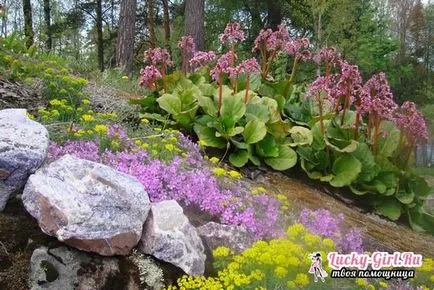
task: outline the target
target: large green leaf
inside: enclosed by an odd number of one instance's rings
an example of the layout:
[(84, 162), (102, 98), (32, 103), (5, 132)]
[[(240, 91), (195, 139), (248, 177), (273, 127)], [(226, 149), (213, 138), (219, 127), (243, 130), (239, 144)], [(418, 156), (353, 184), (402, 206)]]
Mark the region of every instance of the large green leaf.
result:
[(297, 155), (295, 151), (291, 148), (286, 146), (279, 146), (279, 155), (278, 157), (265, 159), (265, 163), (271, 167), (276, 170), (280, 170), (280, 171), (289, 169), (296, 165), (297, 159)]
[(243, 100), (240, 96), (230, 95), (232, 96), (227, 96), (223, 99), (223, 103), (221, 109), (221, 115), (222, 121), (226, 128), (227, 129), (234, 127), (236, 123), (237, 122), (243, 117), (246, 111), (246, 106)]
[(414, 201), (415, 195), (413, 191), (399, 190), (400, 191), (396, 192), (396, 197), (401, 203), (406, 204), (410, 204)]
[(279, 149), (277, 144), (276, 141), (272, 135), (268, 134), (267, 134), (264, 139), (263, 139), (259, 142), (256, 145), (256, 150), (258, 154), (259, 155), (263, 157), (278, 157), (279, 153)]
[(283, 121), (281, 120), (273, 123), (268, 123), (267, 126), (268, 133), (269, 133), (275, 137), (277, 141), (284, 141), (285, 137), (289, 135), (289, 130), (290, 130), (292, 126), (289, 120), (288, 120)]
[(217, 113), (218, 111), (217, 107), (212, 98), (204, 96), (199, 96), (198, 99), (198, 103), (201, 108), (202, 106), (202, 108), (206, 114), (211, 115), (209, 116), (217, 117)]
[(398, 220), (402, 213), (402, 209), (401, 205), (397, 200), (393, 198), (394, 199), (388, 199), (377, 207), (377, 211), (381, 214), (385, 216), (394, 221)]
[(290, 134), (293, 141), (289, 145), (292, 147), (298, 146), (311, 145), (313, 141), (312, 131), (307, 128), (299, 126), (293, 126), (289, 131)]
[(335, 176), (331, 181), (330, 184), (335, 187), (342, 187), (351, 185), (352, 182), (356, 180), (361, 171), (362, 165), (359, 160), (353, 156), (348, 154), (345, 154), (336, 159), (333, 165), (332, 169)]
[(177, 97), (171, 94), (165, 94), (160, 97), (156, 100), (161, 108), (170, 114), (175, 115), (179, 114), (182, 110), (181, 104), (181, 100)]
[(381, 134), (378, 140), (378, 147), (377, 151), (379, 155), (386, 157), (391, 157), (398, 147), (400, 138), (400, 132), (392, 122), (388, 121), (382, 121), (380, 128)]
[(376, 164), (374, 156), (373, 156), (368, 145), (364, 143), (360, 143), (357, 148), (352, 154), (355, 157), (362, 163), (362, 170), (358, 178), (358, 182), (362, 182), (363, 183), (372, 181), (378, 174), (380, 170), (380, 167)]
[(231, 154), (230, 153), (229, 160), (231, 163), (232, 164), (237, 167), (243, 167), (246, 163), (247, 165), (249, 155), (247, 151), (245, 150), (239, 150), (235, 152)]
[(260, 120), (265, 123), (266, 123), (270, 120), (268, 107), (262, 104), (250, 103), (246, 105), (246, 115), (247, 121), (249, 121), (256, 118)]
[(225, 147), (227, 143), (225, 139), (220, 137), (216, 137), (217, 130), (214, 128), (208, 126), (208, 122), (209, 124), (213, 119), (209, 116), (203, 116), (197, 120), (194, 125), (194, 130), (197, 135), (198, 135), (199, 139), (200, 140), (207, 146), (212, 147), (223, 148)]
[(266, 129), (265, 123), (257, 119), (254, 119), (249, 121), (246, 125), (244, 129), (243, 135), (244, 139), (247, 144), (253, 144), (258, 142), (262, 140), (265, 136), (267, 132), (267, 127)]
[(412, 228), (416, 231), (424, 232), (428, 232), (432, 234), (434, 234), (434, 216), (433, 214), (428, 212), (420, 205), (419, 205), (412, 208), (408, 209), (409, 222)]

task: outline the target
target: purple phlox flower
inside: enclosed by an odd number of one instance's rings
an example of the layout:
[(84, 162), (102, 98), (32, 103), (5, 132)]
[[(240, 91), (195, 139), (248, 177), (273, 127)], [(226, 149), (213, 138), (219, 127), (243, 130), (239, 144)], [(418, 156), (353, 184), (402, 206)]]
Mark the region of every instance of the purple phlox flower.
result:
[(207, 65), (216, 60), (216, 54), (212, 51), (207, 52), (201, 51), (199, 51), (194, 53), (193, 57), (190, 61), (190, 66), (199, 68)]
[(240, 23), (236, 22), (232, 23), (228, 23), (225, 29), (223, 34), (220, 35), (220, 41), (225, 44), (225, 43), (232, 44), (246, 40), (245, 39), (245, 34), (241, 27)]
[(144, 52), (144, 61), (145, 63), (149, 63), (155, 66), (164, 62), (167, 66), (172, 66), (173, 64), (169, 53), (166, 49), (158, 47), (156, 48), (150, 48)]
[(213, 80), (218, 80), (221, 74), (223, 73), (227, 73), (232, 75), (236, 72), (236, 68), (232, 67), (232, 58), (233, 56), (236, 61), (238, 55), (234, 54), (233, 54), (229, 51), (218, 59), (216, 66), (211, 70), (210, 74)]
[(394, 116), (394, 122), (413, 142), (418, 143), (426, 143), (428, 140), (428, 132), (426, 122), (421, 113), (417, 109), (415, 104), (410, 101), (406, 101), (400, 108), (395, 111)]
[(160, 72), (155, 65), (150, 65), (140, 70), (140, 75), (141, 75), (139, 83), (140, 86), (144, 86), (150, 89), (155, 89), (156, 84), (155, 83), (157, 79), (162, 77), (161, 73)]

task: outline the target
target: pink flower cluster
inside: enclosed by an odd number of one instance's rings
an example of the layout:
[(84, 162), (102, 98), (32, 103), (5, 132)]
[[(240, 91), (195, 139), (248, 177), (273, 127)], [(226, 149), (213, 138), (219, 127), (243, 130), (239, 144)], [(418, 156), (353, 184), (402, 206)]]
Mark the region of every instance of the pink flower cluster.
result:
[(254, 42), (254, 46), (252, 50), (254, 52), (264, 49), (267, 51), (279, 51), (284, 48), (286, 43), (290, 41), (289, 31), (284, 27), (283, 23), (278, 26), (278, 30), (273, 32), (271, 29), (262, 29), (257, 37)]
[(348, 98), (347, 108), (351, 105), (355, 97), (359, 94), (362, 83), (362, 79), (358, 66), (352, 65), (345, 61), (339, 61), (340, 73), (333, 74), (328, 76), (319, 76), (310, 86), (305, 96), (307, 98), (316, 97), (320, 94), (325, 94), (325, 95), (333, 105), (335, 105), (340, 102), (341, 98)]
[(374, 113), (378, 115), (381, 119), (393, 120), (393, 112), (397, 109), (397, 105), (393, 99), (393, 95), (390, 89), (388, 82), (384, 73), (378, 73), (380, 74), (373, 75), (365, 84), (360, 92), (361, 108), (362, 113)]
[(190, 66), (198, 68), (205, 66), (216, 60), (216, 54), (212, 51), (206, 52), (202, 51), (199, 51), (194, 53), (193, 57), (190, 61)]
[(244, 32), (241, 28), (241, 27), (240, 23), (236, 22), (232, 23), (228, 23), (225, 29), (223, 34), (220, 35), (220, 41), (223, 43), (234, 44), (245, 40), (245, 36)]
[(236, 68), (232, 67), (232, 58), (234, 57), (235, 61), (237, 59), (237, 55), (229, 51), (218, 59), (216, 66), (210, 71), (210, 74), (213, 80), (219, 80), (220, 77), (222, 73), (227, 73), (231, 75), (232, 75), (236, 72)]
[(310, 45), (310, 41), (306, 38), (302, 38), (293, 41), (289, 41), (285, 43), (283, 50), (290, 55), (294, 55), (297, 60), (301, 60), (305, 61), (311, 59), (312, 55), (309, 49)]
[(426, 122), (423, 117), (418, 111), (415, 104), (411, 101), (407, 101), (398, 109), (397, 109), (394, 115), (395, 119), (394, 118), (395, 123), (407, 136), (410, 140), (410, 142), (421, 143), (426, 143), (428, 140), (428, 132)]
[(252, 58), (250, 59), (245, 60), (237, 66), (235, 67), (229, 67), (227, 71), (228, 71), (229, 75), (230, 78), (233, 79), (237, 78), (239, 75), (244, 74), (251, 75), (249, 74), (255, 73), (260, 71), (260, 66), (256, 59)]
[(185, 36), (182, 36), (180, 40), (178, 42), (177, 46), (184, 51), (185, 51), (185, 53), (189, 55), (195, 52), (196, 48), (193, 37), (189, 35)]
[(313, 61), (318, 64), (318, 65), (322, 63), (326, 63), (330, 64), (335, 67), (339, 64), (342, 59), (341, 54), (333, 47), (324, 47), (313, 57)]
[(163, 63), (168, 66), (172, 66), (173, 64), (170, 55), (167, 50), (159, 47), (155, 48), (150, 48), (144, 52), (144, 61), (145, 63), (149, 63), (155, 66)]
[(154, 65), (150, 65), (140, 70), (140, 79), (139, 84), (140, 86), (144, 86), (150, 89), (155, 89), (156, 85), (156, 81), (157, 79), (162, 77), (162, 76), (159, 70)]

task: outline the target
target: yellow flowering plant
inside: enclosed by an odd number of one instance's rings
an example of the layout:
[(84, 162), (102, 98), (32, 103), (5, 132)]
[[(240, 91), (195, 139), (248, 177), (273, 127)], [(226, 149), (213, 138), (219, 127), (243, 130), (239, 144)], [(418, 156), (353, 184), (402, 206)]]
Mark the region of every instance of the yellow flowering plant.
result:
[[(264, 241), (258, 241), (240, 254), (233, 254), (228, 248), (220, 247), (214, 249), (213, 254), (215, 261), (214, 265), (218, 272), (216, 277), (198, 277), (184, 276), (177, 280), (177, 284), (169, 287), (168, 289), (310, 289), (336, 289), (335, 285), (346, 283), (350, 285), (348, 280), (327, 279), (324, 283), (314, 283), (308, 272), (311, 262), (308, 254), (318, 251), (326, 258), (326, 253), (334, 250), (335, 246), (333, 241), (329, 239), (323, 239), (319, 236), (311, 234), (300, 223), (289, 227), (285, 238), (275, 239), (268, 242)], [(331, 271), (326, 265), (325, 269)], [(325, 258), (323, 264), (327, 264)]]

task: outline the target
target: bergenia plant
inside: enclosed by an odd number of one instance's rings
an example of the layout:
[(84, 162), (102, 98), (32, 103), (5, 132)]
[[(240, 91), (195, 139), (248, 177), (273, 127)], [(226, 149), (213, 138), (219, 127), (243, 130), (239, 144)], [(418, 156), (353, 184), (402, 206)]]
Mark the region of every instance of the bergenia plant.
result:
[(259, 52), (261, 59), (261, 75), (264, 80), (268, 78), (272, 63), (290, 40), (289, 34), (283, 24), (278, 26), (278, 30), (273, 32), (271, 29), (262, 29), (257, 37), (254, 42), (254, 46), (251, 52)]
[(196, 70), (197, 70), (202, 67), (206, 67), (211, 63), (215, 61), (217, 57), (216, 56), (215, 52), (211, 51), (207, 52), (202, 51), (198, 51), (194, 53), (193, 57), (189, 62), (190, 67)]
[(222, 107), (223, 91), (223, 77), (224, 73), (230, 74), (233, 75), (235, 67), (232, 64), (232, 59), (237, 59), (237, 55), (232, 53), (233, 52), (227, 52), (227, 53), (221, 56), (218, 60), (216, 65), (210, 72), (210, 74), (213, 80), (217, 81), (218, 85), (219, 85), (218, 102), (218, 112), (220, 115), (221, 105)]
[(368, 139), (372, 139), (372, 151), (374, 155), (377, 153), (378, 139), (380, 136), (380, 125), (382, 120), (393, 120), (393, 113), (398, 107), (393, 98), (388, 82), (384, 73), (380, 73), (371, 77), (364, 85), (362, 89), (363, 90), (360, 104), (361, 112), (368, 114), (368, 128), (367, 135)]
[(182, 56), (183, 61), (182, 63), (184, 75), (190, 72), (190, 60), (195, 52), (196, 48), (193, 37), (189, 35), (181, 37), (181, 38), (178, 43), (178, 49), (179, 47), (182, 51)]
[[(161, 75), (163, 86), (164, 92), (166, 93), (167, 91), (166, 80), (165, 80), (167, 72), (167, 67), (172, 66), (173, 64), (170, 55), (166, 49), (160, 48), (149, 48), (148, 50), (144, 52), (144, 62), (146, 63), (150, 63), (153, 68), (152, 69), (155, 73), (156, 69), (158, 72), (158, 66), (162, 67), (159, 71)], [(151, 71), (151, 68), (149, 68), (148, 71)], [(145, 81), (142, 83), (146, 83)]]
[(409, 160), (414, 148), (417, 144), (422, 144), (428, 142), (428, 132), (426, 122), (421, 114), (417, 109), (415, 104), (410, 101), (405, 101), (402, 106), (395, 111), (394, 116), (394, 120), (396, 125), (401, 131), (400, 145), (405, 148), (407, 148), (406, 165), (408, 165)]

